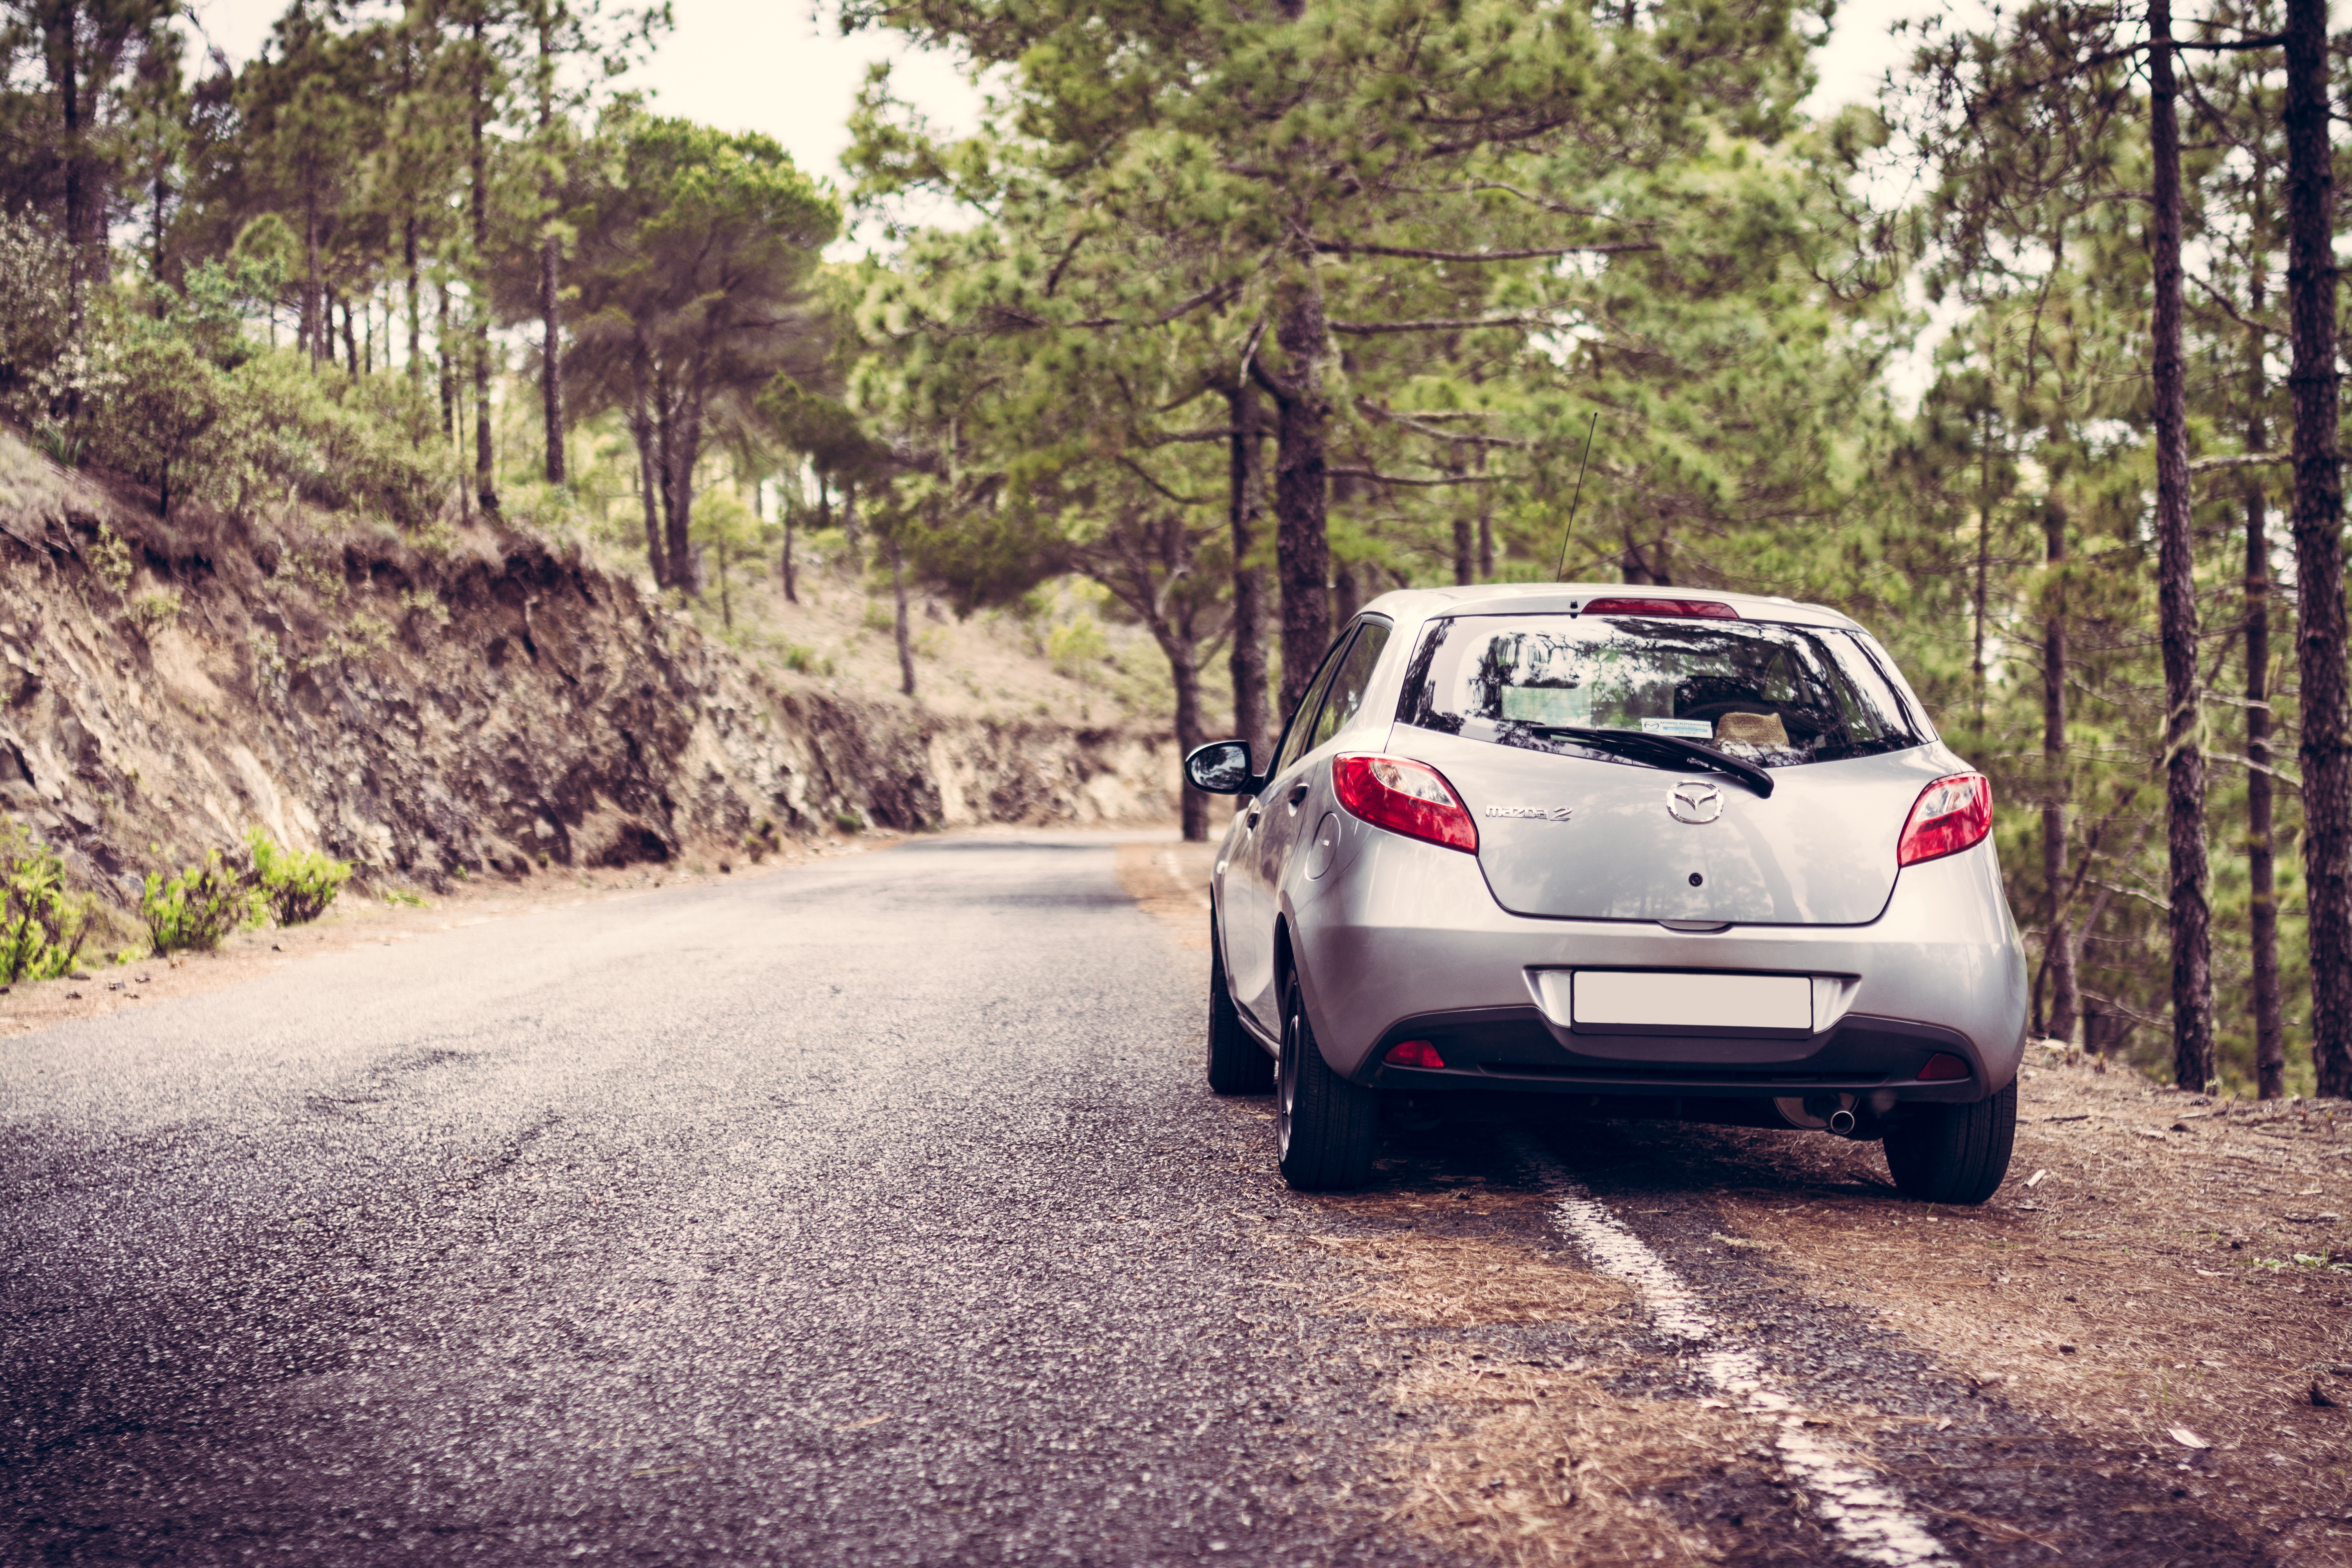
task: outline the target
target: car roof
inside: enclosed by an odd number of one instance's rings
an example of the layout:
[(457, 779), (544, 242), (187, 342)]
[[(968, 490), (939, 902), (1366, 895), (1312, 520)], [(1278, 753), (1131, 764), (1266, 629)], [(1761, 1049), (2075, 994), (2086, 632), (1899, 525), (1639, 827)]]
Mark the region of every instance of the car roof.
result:
[(1401, 618), (1425, 618), (1448, 615), (1577, 613), (1593, 598), (1720, 602), (1735, 609), (1743, 619), (1829, 627), (1861, 629), (1858, 623), (1839, 611), (1782, 597), (1706, 589), (1614, 584), (1531, 584), (1520, 583), (1401, 590), (1383, 594), (1365, 605), (1363, 609)]

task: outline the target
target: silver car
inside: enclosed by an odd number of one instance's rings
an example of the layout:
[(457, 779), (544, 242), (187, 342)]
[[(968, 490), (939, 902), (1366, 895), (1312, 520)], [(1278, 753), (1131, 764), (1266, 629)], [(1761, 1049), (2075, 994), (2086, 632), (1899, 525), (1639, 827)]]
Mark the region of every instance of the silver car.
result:
[(1998, 873), (1988, 782), (1942, 743), (1886, 650), (1845, 615), (1779, 598), (1667, 588), (1526, 584), (1393, 592), (1374, 601), (1337, 637), (1262, 773), (1244, 742), (1216, 742), (1186, 759), (1197, 788), (1242, 797), (1215, 863), (1207, 1077), (1218, 1093), (1276, 1093), (1279, 1167), (1294, 1188), (1360, 1185), (1377, 1152), (1383, 1098), (1468, 1089), (1563, 1095), (1601, 1114), (1660, 1115), (1881, 1140), (1898, 1188), (1928, 1202), (1980, 1204), (1999, 1186), (2011, 1157), (2027, 1012), (2026, 959)]

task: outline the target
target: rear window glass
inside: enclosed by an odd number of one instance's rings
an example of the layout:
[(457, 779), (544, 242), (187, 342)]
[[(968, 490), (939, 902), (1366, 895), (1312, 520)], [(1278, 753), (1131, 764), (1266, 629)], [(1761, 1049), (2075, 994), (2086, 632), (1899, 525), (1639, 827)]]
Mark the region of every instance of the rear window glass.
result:
[(1616, 730), (1682, 737), (1773, 767), (1909, 749), (1927, 741), (1860, 638), (1845, 631), (1760, 622), (1544, 615), (1521, 616), (1463, 616), (1436, 621), (1427, 629), (1408, 678), (1398, 718), (1412, 725), (1501, 743), (1621, 758), (1578, 744), (1572, 729)]

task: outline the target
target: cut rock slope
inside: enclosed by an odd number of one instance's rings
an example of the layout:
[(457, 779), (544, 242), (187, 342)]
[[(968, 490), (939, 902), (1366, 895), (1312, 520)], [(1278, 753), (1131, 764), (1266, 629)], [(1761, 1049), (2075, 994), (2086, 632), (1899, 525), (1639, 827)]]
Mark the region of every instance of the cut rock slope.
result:
[(76, 879), (133, 904), (145, 871), (182, 864), (260, 824), (287, 844), (355, 860), (365, 874), (440, 884), (454, 874), (736, 855), (776, 840), (866, 826), (907, 830), (995, 822), (1089, 824), (1164, 820), (1174, 810), (1172, 742), (1130, 730), (943, 717), (908, 702), (853, 698), (744, 660), (622, 578), (531, 533), (488, 525), (412, 536), (298, 510), (256, 519), (191, 510), (160, 521), (148, 497), (100, 475), (67, 473), (3, 431), (0, 437), (0, 805), (59, 847)]

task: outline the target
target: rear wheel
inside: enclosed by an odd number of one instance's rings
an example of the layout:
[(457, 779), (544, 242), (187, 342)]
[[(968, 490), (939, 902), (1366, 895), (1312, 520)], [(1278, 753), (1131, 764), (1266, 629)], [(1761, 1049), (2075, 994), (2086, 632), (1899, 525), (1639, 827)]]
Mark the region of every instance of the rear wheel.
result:
[(2012, 1157), (2018, 1089), (2014, 1080), (1995, 1096), (1969, 1105), (1926, 1105), (1910, 1107), (1890, 1122), (1884, 1140), (1887, 1163), (1899, 1191), (1906, 1197), (1924, 1202), (1975, 1205), (1989, 1199), (2001, 1184)]
[(1284, 994), (1282, 1048), (1278, 1065), (1276, 1125), (1279, 1168), (1290, 1188), (1304, 1191), (1342, 1190), (1360, 1186), (1368, 1179), (1378, 1146), (1380, 1100), (1379, 1092), (1350, 1082), (1331, 1070), (1320, 1055), (1306, 1014), (1301, 989), (1295, 974), (1286, 983)]
[(1274, 1087), (1275, 1063), (1244, 1028), (1231, 997), (1222, 957), (1221, 934), (1212, 920), (1212, 952), (1205, 1077), (1213, 1091), (1221, 1095), (1255, 1095), (1267, 1093)]

